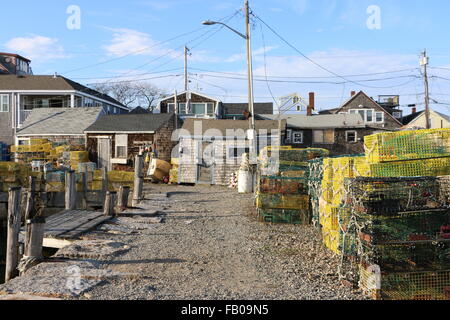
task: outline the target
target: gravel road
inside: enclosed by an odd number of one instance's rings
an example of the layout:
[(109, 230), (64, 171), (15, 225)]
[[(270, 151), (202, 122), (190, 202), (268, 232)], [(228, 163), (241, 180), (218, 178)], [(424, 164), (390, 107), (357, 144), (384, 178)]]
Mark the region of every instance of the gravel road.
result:
[[(315, 230), (309, 226), (271, 225), (258, 222), (252, 214), (253, 201), (251, 195), (239, 195), (237, 191), (222, 187), (148, 185), (145, 190), (149, 199), (142, 205), (162, 211), (163, 223), (149, 225), (145, 229), (130, 233), (115, 231), (114, 234), (97, 231), (90, 234), (89, 238), (119, 241), (131, 247), (129, 251), (108, 261), (104, 261), (103, 267), (123, 276), (108, 278), (101, 284), (78, 298), (85, 299), (210, 299), (363, 299), (362, 295), (347, 287), (340, 284), (336, 275), (338, 258), (322, 246)], [(154, 193), (168, 193), (168, 198), (155, 196)], [(127, 226), (126, 219), (122, 219), (121, 226)], [(128, 227), (132, 229), (134, 225), (130, 222)]]

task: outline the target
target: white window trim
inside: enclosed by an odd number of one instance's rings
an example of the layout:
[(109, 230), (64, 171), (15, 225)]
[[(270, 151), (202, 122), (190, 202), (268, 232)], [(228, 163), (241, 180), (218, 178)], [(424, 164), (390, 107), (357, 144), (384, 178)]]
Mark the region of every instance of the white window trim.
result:
[(287, 128), (286, 133), (285, 143), (291, 143), (292, 141), (292, 134), (293, 130), (292, 129), (288, 129)]
[[(207, 116), (214, 116), (215, 114), (215, 107), (216, 103), (212, 102), (191, 102), (191, 106), (194, 104), (203, 104), (205, 108), (205, 113), (202, 114), (188, 113), (187, 107), (187, 103), (183, 102), (179, 102), (178, 105), (178, 114), (183, 116), (200, 116), (198, 117)], [(168, 103), (167, 106), (167, 111), (169, 112), (171, 106), (175, 111), (175, 103)], [(213, 108), (212, 113), (208, 113), (208, 104), (211, 104)], [(180, 112), (180, 105), (184, 105), (184, 112)]]
[[(346, 138), (346, 142), (349, 143), (357, 143), (358, 141), (358, 135), (357, 131), (353, 130), (349, 130), (345, 132)], [(355, 135), (355, 141), (349, 141), (348, 138), (348, 134), (350, 133), (354, 133)]]
[[(375, 112), (375, 114), (374, 119), (375, 123), (384, 123), (385, 121), (385, 116), (384, 112), (380, 111), (379, 111)], [(377, 121), (377, 116), (375, 115), (380, 114), (382, 115), (382, 121)]]
[[(304, 132), (299, 130), (300, 131), (292, 131), (292, 143), (295, 144), (303, 144), (304, 142)], [(295, 134), (301, 134), (301, 141), (299, 142), (296, 141)]]
[[(359, 114), (360, 111), (364, 111), (364, 115), (363, 119), (365, 123), (374, 123), (376, 120), (375, 116), (377, 112), (375, 109), (367, 109), (361, 108), (359, 109), (349, 109), (349, 114)], [(367, 121), (367, 113), (368, 111), (372, 111), (372, 121)], [(354, 113), (351, 112), (354, 111)]]
[[(117, 134), (115, 137), (115, 159), (122, 159), (127, 158), (128, 150), (128, 135), (126, 134)], [(118, 147), (125, 147), (125, 156), (123, 157), (118, 157)], [(119, 137), (123, 138), (125, 142), (126, 143), (118, 143)]]
[[(7, 113), (11, 111), (11, 98), (9, 94), (0, 94), (0, 113)], [(5, 111), (3, 108), (4, 99), (8, 100), (7, 101), (7, 108)]]

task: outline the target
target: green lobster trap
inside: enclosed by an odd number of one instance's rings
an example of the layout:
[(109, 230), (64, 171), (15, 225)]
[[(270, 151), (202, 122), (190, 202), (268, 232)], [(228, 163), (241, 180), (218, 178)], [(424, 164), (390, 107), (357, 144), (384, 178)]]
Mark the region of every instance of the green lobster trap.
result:
[(302, 210), (270, 209), (264, 209), (258, 208), (257, 213), (261, 221), (269, 223), (293, 224), (300, 225), (306, 225), (310, 224), (311, 218), (308, 210)]

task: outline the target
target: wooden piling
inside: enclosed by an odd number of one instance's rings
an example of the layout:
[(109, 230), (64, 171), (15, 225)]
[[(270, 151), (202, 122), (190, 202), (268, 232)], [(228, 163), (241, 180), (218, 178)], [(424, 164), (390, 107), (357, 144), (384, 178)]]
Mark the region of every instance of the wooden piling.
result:
[(19, 235), (21, 223), (20, 205), (21, 191), (21, 187), (9, 188), (8, 210), (7, 243), (6, 269), (5, 274), (5, 280), (6, 282), (10, 280), (15, 277), (17, 273), (18, 259), (18, 255)]
[(25, 247), (25, 251), (24, 255), (29, 258), (41, 259), (43, 258), (42, 251), (44, 234), (45, 224), (45, 217), (36, 217), (26, 221), (26, 230)]
[(102, 190), (105, 195), (108, 190), (109, 190), (108, 184), (108, 171), (107, 167), (103, 167), (102, 170)]
[(107, 216), (115, 216), (115, 201), (117, 196), (117, 192), (113, 192), (107, 191), (105, 196), (104, 209), (104, 215)]
[(82, 173), (82, 185), (83, 191), (82, 189), (83, 195), (83, 205), (82, 205), (84, 209), (87, 209), (88, 207), (87, 192), (88, 194), (88, 171), (86, 166), (84, 166), (84, 169)]
[(75, 171), (71, 170), (72, 171), (67, 171), (65, 177), (65, 209), (68, 210), (72, 210), (76, 209), (76, 186), (75, 175)]
[(25, 221), (33, 218), (35, 214), (35, 210), (34, 207), (35, 205), (34, 200), (35, 192), (36, 178), (30, 175), (29, 180), (29, 189), (27, 193), (26, 203), (25, 214)]
[(135, 156), (135, 170), (134, 183), (133, 202), (133, 206), (137, 205), (142, 198), (143, 188), (143, 183), (144, 179), (143, 172), (143, 157), (142, 155), (139, 155)]
[(125, 210), (128, 206), (128, 202), (130, 190), (130, 187), (126, 186), (121, 186), (119, 190), (118, 197), (118, 203), (117, 205), (120, 210)]

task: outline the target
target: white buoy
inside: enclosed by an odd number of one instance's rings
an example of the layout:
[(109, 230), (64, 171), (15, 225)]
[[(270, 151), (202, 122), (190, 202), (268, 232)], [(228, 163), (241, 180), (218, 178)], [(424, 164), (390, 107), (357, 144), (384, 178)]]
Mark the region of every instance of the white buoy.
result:
[(252, 193), (253, 191), (253, 175), (250, 171), (244, 170), (239, 170), (238, 179), (238, 192), (241, 193)]

